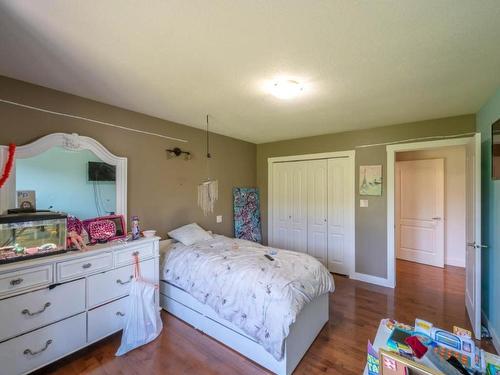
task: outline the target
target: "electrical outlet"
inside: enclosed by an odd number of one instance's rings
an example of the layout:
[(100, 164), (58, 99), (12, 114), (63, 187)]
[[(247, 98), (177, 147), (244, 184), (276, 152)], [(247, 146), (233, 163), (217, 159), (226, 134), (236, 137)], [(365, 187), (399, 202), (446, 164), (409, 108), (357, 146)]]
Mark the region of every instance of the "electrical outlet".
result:
[(368, 200), (366, 199), (360, 199), (360, 207), (364, 208), (368, 207)]
[(222, 223), (223, 219), (222, 215), (217, 215), (216, 218), (216, 223)]

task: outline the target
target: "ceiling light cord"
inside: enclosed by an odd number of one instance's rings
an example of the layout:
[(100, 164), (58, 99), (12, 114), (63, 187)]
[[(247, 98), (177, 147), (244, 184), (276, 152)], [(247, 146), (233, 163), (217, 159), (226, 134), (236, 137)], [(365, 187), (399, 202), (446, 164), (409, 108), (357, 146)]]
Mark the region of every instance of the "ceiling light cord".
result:
[(206, 130), (206, 142), (207, 158), (211, 158), (211, 155), (209, 151), (209, 116), (207, 113), (206, 118), (206, 125), (207, 123)]

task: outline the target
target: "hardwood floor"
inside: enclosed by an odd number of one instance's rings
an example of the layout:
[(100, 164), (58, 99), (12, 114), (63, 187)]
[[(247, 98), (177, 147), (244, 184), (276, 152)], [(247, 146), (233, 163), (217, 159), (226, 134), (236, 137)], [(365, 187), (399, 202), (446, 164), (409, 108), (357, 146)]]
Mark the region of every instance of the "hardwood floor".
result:
[[(464, 291), (465, 275), (463, 269), (454, 267), (437, 268), (404, 261), (397, 261), (397, 286), (394, 290), (351, 280), (335, 275), (336, 291), (330, 297), (330, 319), (297, 368), (294, 374), (327, 374), (358, 375), (362, 373), (366, 360), (366, 340), (373, 340), (380, 320), (389, 316), (403, 322), (411, 323), (418, 317), (432, 322), (439, 327), (450, 330), (456, 325), (471, 329), (464, 304)], [(225, 374), (269, 374), (265, 370), (167, 313), (162, 312), (164, 331), (157, 340), (122, 357), (113, 356), (121, 341), (119, 333), (41, 370), (37, 374), (67, 375), (86, 374), (100, 375), (131, 374), (190, 374), (194, 375)], [(483, 342), (482, 346), (489, 351), (493, 350), (489, 343)]]

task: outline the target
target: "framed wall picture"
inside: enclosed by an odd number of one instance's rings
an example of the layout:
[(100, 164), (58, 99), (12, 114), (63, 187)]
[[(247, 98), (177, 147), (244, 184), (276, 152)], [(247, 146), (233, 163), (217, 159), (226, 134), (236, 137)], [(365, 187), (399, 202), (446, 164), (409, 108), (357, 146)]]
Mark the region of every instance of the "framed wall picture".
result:
[(363, 196), (382, 196), (382, 165), (370, 165), (368, 166), (360, 166), (359, 187), (359, 194)]

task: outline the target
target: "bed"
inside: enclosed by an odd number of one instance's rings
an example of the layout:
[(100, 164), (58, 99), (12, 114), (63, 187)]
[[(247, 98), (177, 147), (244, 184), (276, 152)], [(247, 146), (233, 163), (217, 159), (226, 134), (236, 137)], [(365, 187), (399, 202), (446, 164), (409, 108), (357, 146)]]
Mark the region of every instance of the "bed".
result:
[(209, 239), (202, 240), (189, 246), (172, 240), (161, 241), (160, 248), (162, 258), (160, 273), (160, 304), (163, 309), (278, 375), (290, 375), (329, 318), (329, 293), (334, 291), (333, 278), (317, 260), (305, 254), (269, 248), (252, 242), (214, 235)]

